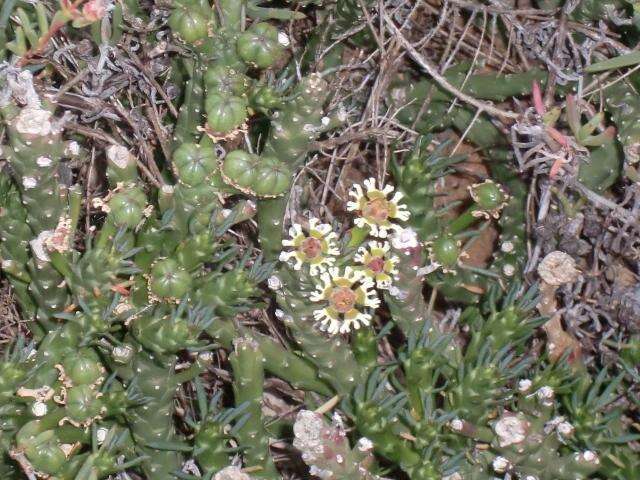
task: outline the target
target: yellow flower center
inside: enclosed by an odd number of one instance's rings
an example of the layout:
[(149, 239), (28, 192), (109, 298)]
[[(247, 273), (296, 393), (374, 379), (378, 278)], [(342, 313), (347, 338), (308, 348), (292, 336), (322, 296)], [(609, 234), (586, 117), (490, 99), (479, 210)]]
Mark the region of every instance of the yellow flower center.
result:
[(367, 267), (373, 272), (377, 274), (383, 272), (385, 262), (383, 258), (379, 257), (374, 257), (367, 265)]
[(389, 216), (389, 208), (388, 201), (383, 198), (376, 198), (378, 199), (371, 200), (366, 203), (362, 210), (363, 216), (372, 220), (376, 222), (383, 222), (387, 220)]
[(314, 237), (309, 237), (304, 240), (300, 246), (300, 250), (304, 253), (306, 257), (310, 259), (314, 259), (320, 256), (322, 252), (322, 242)]
[(346, 313), (353, 309), (355, 305), (356, 301), (356, 294), (351, 288), (345, 287), (337, 287), (332, 290), (329, 300), (333, 308), (340, 313)]

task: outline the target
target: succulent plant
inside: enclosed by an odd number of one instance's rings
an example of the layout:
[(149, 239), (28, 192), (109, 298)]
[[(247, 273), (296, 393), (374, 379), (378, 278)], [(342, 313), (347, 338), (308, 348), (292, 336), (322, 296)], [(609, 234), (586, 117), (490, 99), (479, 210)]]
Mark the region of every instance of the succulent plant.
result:
[[(623, 287), (631, 304), (635, 290), (638, 137), (637, 74), (630, 71), (599, 89), (601, 112), (593, 107), (592, 87), (573, 89), (572, 78), (597, 79), (570, 68), (619, 51), (625, 58), (586, 71), (632, 67), (640, 3), (626, 0), (569, 2), (541, 0), (514, 13), (469, 2), (384, 8), (372, 1), (181, 0), (153, 2), (90, 0), (30, 3), (7, 0), (0, 8), (0, 69), (0, 270), (12, 294), (0, 303), (1, 316), (19, 315), (11, 341), (0, 338), (0, 477), (9, 479), (98, 480), (110, 478), (244, 480), (310, 477), (325, 479), (510, 480), (631, 479), (638, 474), (638, 334), (632, 313), (598, 341), (621, 354), (590, 357), (582, 324), (609, 319), (586, 299), (595, 279), (616, 280), (603, 289), (615, 307), (636, 311), (616, 297)], [(575, 250), (549, 253), (531, 217), (535, 207), (540, 218), (561, 210), (580, 223)], [(463, 42), (452, 29), (441, 64), (431, 67), (445, 31), (440, 19), (430, 35), (409, 39), (418, 21), (451, 8), (459, 19), (471, 11)], [(486, 227), (498, 232), (482, 269), (467, 262), (468, 247)], [(491, 16), (494, 35), (509, 49), (474, 50), (480, 12)], [(487, 169), (478, 174), (464, 172), (465, 155), (455, 153), (464, 141), (474, 146)], [(475, 178), (455, 202), (441, 201), (454, 174)], [(549, 148), (551, 169), (526, 169), (537, 150)], [(586, 41), (566, 52), (557, 42), (575, 28)], [(609, 211), (602, 234), (584, 216)], [(535, 46), (542, 37), (560, 53), (547, 59)], [(463, 137), (455, 148), (441, 133), (451, 129)], [(591, 246), (593, 264), (575, 252)], [(524, 160), (518, 145), (534, 145)], [(327, 182), (321, 201), (316, 180)], [(532, 66), (521, 73), (513, 59)]]

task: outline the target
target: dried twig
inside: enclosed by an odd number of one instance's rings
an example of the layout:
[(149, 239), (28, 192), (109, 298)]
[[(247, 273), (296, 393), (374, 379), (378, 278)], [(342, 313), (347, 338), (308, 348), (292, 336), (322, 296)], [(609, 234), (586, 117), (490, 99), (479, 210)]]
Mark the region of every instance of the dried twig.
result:
[(464, 102), (474, 106), (479, 110), (498, 117), (510, 119), (517, 119), (521, 116), (514, 112), (500, 109), (490, 104), (476, 99), (460, 91), (454, 86), (443, 76), (439, 74), (437, 67), (430, 62), (419, 53), (403, 35), (390, 18), (385, 13), (384, 18), (386, 23), (409, 54), (440, 86), (451, 93)]

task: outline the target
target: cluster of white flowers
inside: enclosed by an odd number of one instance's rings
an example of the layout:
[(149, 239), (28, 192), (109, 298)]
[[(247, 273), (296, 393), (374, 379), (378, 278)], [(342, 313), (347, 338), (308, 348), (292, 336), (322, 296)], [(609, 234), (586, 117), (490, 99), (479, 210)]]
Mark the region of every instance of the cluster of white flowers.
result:
[(321, 328), (331, 334), (342, 333), (347, 333), (353, 329), (359, 329), (361, 325), (368, 326), (372, 315), (363, 311), (367, 306), (374, 309), (379, 306), (380, 301), (373, 287), (373, 281), (365, 277), (361, 270), (356, 270), (351, 267), (346, 267), (342, 273), (335, 267), (321, 275), (321, 284), (309, 299), (315, 302), (323, 302), (325, 306), (314, 311), (314, 317), (320, 324)]
[(293, 268), (299, 271), (305, 264), (309, 266), (310, 273), (312, 276), (324, 270), (335, 262), (335, 257), (340, 253), (336, 246), (337, 235), (328, 224), (323, 224), (317, 219), (313, 218), (309, 220), (308, 234), (305, 234), (300, 224), (293, 224), (289, 231), (290, 238), (283, 240), (282, 245), (285, 247), (292, 247), (292, 249), (287, 251), (282, 251), (280, 255), (280, 260), (286, 262), (292, 259), (295, 261)]
[[(391, 184), (377, 190), (374, 177), (363, 181), (367, 191), (363, 191), (360, 185), (356, 184), (348, 194), (355, 199), (347, 203), (347, 210), (357, 212), (358, 216), (354, 221), (355, 225), (361, 228), (369, 228), (371, 236), (386, 239), (390, 231), (399, 232), (403, 229), (396, 221), (408, 221), (410, 214), (405, 205), (400, 202), (404, 195), (400, 192), (395, 192)], [(392, 198), (386, 198), (392, 193)]]
[(400, 203), (402, 194), (389, 185), (377, 189), (374, 177), (364, 181), (365, 190), (359, 185), (355, 185), (349, 194), (354, 200), (347, 203), (347, 209), (358, 214), (353, 223), (360, 229), (366, 229), (369, 236), (384, 240), (373, 240), (359, 247), (354, 257), (355, 265), (337, 269), (334, 265), (340, 253), (336, 243), (337, 237), (330, 225), (321, 223), (318, 219), (311, 218), (307, 229), (299, 224), (293, 224), (289, 230), (289, 238), (283, 240), (283, 250), (280, 255), (280, 261), (290, 262), (295, 270), (307, 268), (310, 275), (319, 279), (316, 291), (311, 295), (310, 300), (323, 305), (314, 312), (314, 317), (319, 323), (321, 328), (330, 334), (347, 333), (371, 322), (371, 314), (366, 310), (378, 308), (380, 301), (375, 289), (390, 289), (400, 259), (392, 253), (390, 244), (386, 240), (389, 236), (395, 248), (406, 248), (419, 245), (415, 233), (404, 229), (398, 222), (408, 221), (409, 213), (405, 205)]

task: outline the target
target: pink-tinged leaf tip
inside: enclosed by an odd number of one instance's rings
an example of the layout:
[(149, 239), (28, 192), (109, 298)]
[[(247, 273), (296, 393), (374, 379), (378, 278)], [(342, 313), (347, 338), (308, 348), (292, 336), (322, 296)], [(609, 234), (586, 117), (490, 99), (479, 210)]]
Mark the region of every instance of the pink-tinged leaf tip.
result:
[(546, 110), (543, 102), (541, 90), (538, 82), (534, 80), (532, 86), (532, 95), (533, 99), (534, 107), (537, 113), (542, 117), (546, 112)]

